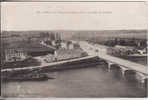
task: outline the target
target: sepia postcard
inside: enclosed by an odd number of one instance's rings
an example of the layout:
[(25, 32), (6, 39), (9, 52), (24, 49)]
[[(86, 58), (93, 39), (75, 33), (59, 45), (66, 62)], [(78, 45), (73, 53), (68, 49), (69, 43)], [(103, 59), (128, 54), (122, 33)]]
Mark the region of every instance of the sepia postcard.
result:
[(1, 97), (6, 98), (143, 98), (147, 98), (148, 72), (147, 66), (148, 42), (147, 38), (148, 26), (148, 5), (144, 2), (12, 2), (1, 2), (1, 44), (0, 48), (1, 52)]

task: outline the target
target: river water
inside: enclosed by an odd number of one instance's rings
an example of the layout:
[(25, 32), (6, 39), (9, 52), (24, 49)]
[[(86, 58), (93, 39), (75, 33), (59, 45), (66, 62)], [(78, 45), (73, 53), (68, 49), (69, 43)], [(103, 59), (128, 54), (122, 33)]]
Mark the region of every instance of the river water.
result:
[(141, 97), (145, 97), (146, 95), (146, 90), (143, 86), (142, 84), (138, 83), (138, 81), (136, 80), (131, 80), (122, 76), (120, 70), (111, 70), (109, 73), (105, 64), (101, 64), (103, 65), (90, 66), (86, 68), (74, 69), (66, 70), (55, 72), (50, 72), (51, 76), (55, 77), (55, 79), (49, 79), (48, 81), (32, 82), (12, 82), (2, 83), (2, 85), (1, 92), (2, 90), (2, 95), (6, 97), (94, 97)]

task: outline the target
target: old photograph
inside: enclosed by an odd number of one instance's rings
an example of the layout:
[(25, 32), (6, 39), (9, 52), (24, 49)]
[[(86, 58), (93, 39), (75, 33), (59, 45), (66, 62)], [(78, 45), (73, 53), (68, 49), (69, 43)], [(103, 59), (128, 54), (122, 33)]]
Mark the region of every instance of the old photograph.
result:
[(69, 2), (48, 2), (50, 3), (42, 2), (2, 2), (1, 5), (1, 58), (2, 63), (1, 72), (1, 95), (5, 98), (79, 98), (106, 98), (110, 97), (131, 98), (146, 98), (147, 96), (148, 73), (147, 68), (147, 47), (148, 43), (147, 38), (148, 22), (147, 24), (148, 16), (148, 5), (143, 2)]

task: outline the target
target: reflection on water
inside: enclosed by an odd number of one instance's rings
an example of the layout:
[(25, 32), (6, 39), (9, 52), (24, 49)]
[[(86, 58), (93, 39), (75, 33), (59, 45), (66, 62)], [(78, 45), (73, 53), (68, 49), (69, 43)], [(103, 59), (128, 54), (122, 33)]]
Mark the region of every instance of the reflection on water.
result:
[(130, 81), (128, 80), (120, 74), (120, 70), (114, 69), (111, 70), (111, 72), (108, 72), (106, 65), (99, 65), (95, 66), (91, 66), (88, 68), (74, 69), (49, 73), (55, 77), (56, 78), (47, 81), (33, 82), (15, 82), (3, 83), (2, 90), (2, 95), (8, 97), (8, 96), (15, 97), (145, 97), (146, 95), (146, 89), (139, 85), (141, 85), (136, 80)]

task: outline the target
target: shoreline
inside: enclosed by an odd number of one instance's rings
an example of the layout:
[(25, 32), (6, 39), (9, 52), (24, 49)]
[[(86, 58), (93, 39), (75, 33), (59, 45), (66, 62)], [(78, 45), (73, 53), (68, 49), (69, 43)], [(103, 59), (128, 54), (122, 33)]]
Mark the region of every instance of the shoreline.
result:
[[(54, 66), (54, 64), (49, 66), (39, 67), (41, 68), (27, 69), (20, 70), (22, 69), (18, 70), (14, 70), (2, 72), (2, 80), (5, 81), (5, 79), (9, 79), (8, 80), (12, 78), (14, 78), (14, 79), (19, 76), (20, 77), (19, 75), (28, 75), (26, 74), (38, 75), (49, 72), (58, 71), (71, 69), (82, 68), (89, 67), (90, 65), (94, 66), (92, 65), (96, 65), (100, 63), (99, 57), (93, 56), (89, 57), (91, 58), (77, 60), (73, 61), (69, 61), (71, 62), (68, 61), (63, 63), (56, 64)], [(27, 68), (29, 68), (28, 66)], [(24, 79), (25, 81), (25, 78)]]
[(57, 65), (71, 62), (80, 61), (86, 59), (95, 58), (93, 57), (99, 58), (96, 56), (87, 56), (85, 57), (78, 58), (76, 59), (64, 60), (56, 62), (49, 63), (43, 64), (39, 66), (35, 66), (31, 67), (32, 66), (28, 67), (24, 67), (20, 68), (22, 67), (18, 68), (12, 68), (2, 69), (1, 72), (5, 72), (6, 70), (6, 72), (13, 71), (25, 70), (30, 69), (34, 69), (47, 67)]

